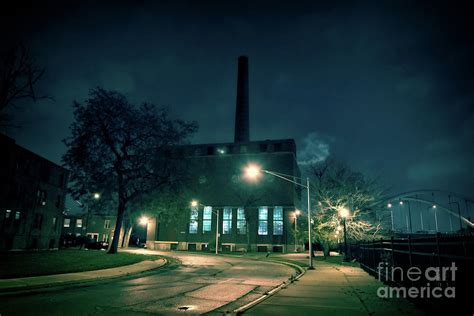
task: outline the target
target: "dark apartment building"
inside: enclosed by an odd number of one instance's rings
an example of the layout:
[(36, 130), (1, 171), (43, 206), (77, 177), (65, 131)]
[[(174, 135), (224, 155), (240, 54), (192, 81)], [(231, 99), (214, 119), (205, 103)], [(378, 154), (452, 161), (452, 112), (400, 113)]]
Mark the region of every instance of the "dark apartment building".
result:
[(62, 224), (68, 174), (67, 170), (60, 166), (16, 144), (14, 140), (0, 133), (0, 146), (1, 150), (0, 161), (0, 250), (33, 249), (47, 249), (58, 248)]
[[(184, 221), (149, 218), (147, 234), (147, 248), (153, 249), (204, 250), (215, 248), (216, 229), (220, 232), (219, 249), (227, 251), (239, 251), (244, 250), (285, 252), (294, 248), (292, 225), (294, 218), (293, 213), (300, 200), (300, 191), (294, 184), (269, 175), (262, 176), (258, 181), (247, 181), (243, 176), (245, 167), (250, 163), (258, 165), (265, 169), (288, 175), (294, 180), (299, 178), (300, 173), (296, 160), (296, 145), (293, 139), (286, 139), (255, 141), (250, 141), (248, 74), (248, 58), (242, 55), (238, 61), (237, 97), (234, 142), (180, 146), (174, 150), (173, 154), (181, 157), (187, 166), (191, 180), (185, 188), (190, 200), (189, 218)], [(191, 206), (191, 198), (199, 201), (199, 205)]]

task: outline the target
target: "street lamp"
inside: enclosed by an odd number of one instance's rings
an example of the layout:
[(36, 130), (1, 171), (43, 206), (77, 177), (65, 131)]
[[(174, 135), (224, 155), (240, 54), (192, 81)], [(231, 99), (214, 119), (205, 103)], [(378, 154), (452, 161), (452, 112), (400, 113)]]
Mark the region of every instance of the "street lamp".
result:
[[(90, 202), (86, 200), (86, 202), (81, 202), (77, 200), (74, 200), (77, 204), (86, 209), (86, 222), (83, 228), (85, 231), (86, 229), (86, 234), (87, 236), (87, 232), (90, 214), (89, 203)], [(89, 195), (89, 199), (91, 196), (93, 200), (99, 200), (101, 196), (99, 192), (98, 194), (97, 192), (95, 193), (91, 193), (93, 194)]]
[[(413, 232), (412, 225), (411, 211), (410, 202), (408, 201), (406, 201), (408, 208), (408, 214), (406, 214), (406, 218), (407, 232), (408, 230), (411, 234)], [(399, 202), (400, 206), (404, 206), (404, 201), (400, 200)]]
[(294, 250), (296, 253), (297, 249), (297, 218), (299, 214), (300, 216), (300, 210), (295, 210), (294, 214), (295, 222), (295, 235), (294, 233), (295, 248)]
[(342, 253), (341, 244), (339, 235), (342, 229), (342, 228), (339, 224), (336, 230), (336, 236), (338, 241), (339, 253), (340, 254)]
[(292, 180), (293, 176), (271, 171), (262, 169), (261, 167), (255, 164), (250, 164), (245, 167), (244, 171), (244, 175), (248, 180), (253, 181), (257, 181), (261, 177), (263, 173), (269, 174), (304, 188), (307, 190), (307, 200), (308, 222), (308, 235), (309, 265), (308, 269), (314, 269), (313, 262), (313, 254), (311, 232), (311, 220), (310, 197), (310, 193), (309, 178), (306, 178), (306, 185), (297, 182)]
[[(211, 210), (212, 213), (216, 215), (216, 221), (217, 219), (216, 226), (216, 245), (215, 254), (218, 255), (218, 249), (219, 231), (219, 211), (215, 212), (216, 211)], [(191, 202), (191, 206), (198, 209), (199, 205), (204, 206), (206, 206), (196, 200), (192, 200)]]
[(437, 207), (434, 203), (431, 208), (434, 210), (434, 214), (435, 222), (436, 232), (439, 232), (438, 222), (437, 213)]
[(148, 217), (144, 216), (143, 216), (139, 219), (139, 223), (144, 226), (146, 226), (147, 225), (149, 220)]
[(346, 219), (350, 214), (350, 212), (348, 208), (344, 207), (340, 209), (339, 213), (343, 220), (344, 238), (344, 261), (348, 261), (347, 252), (347, 236), (346, 223)]
[(394, 216), (393, 212), (392, 205), (393, 204), (389, 203), (387, 204), (387, 208), (391, 209), (390, 210), (391, 219), (391, 223), (392, 233), (394, 230)]

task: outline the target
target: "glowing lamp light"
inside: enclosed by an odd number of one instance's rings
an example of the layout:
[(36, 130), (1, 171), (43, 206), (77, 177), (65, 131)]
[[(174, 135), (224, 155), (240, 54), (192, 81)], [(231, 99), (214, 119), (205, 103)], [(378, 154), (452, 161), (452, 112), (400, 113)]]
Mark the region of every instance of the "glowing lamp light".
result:
[(389, 202), (387, 205), (388, 208), (391, 208), (392, 206), (391, 202), (390, 204)]
[(435, 209), (438, 207), (435, 205), (433, 205), (432, 208)]
[(258, 166), (254, 164), (249, 164), (245, 169), (245, 176), (249, 179), (255, 180), (256, 179), (261, 175), (261, 168)]
[(299, 216), (301, 213), (301, 211), (297, 209), (298, 210), (294, 210), (296, 211), (294, 212), (296, 216)]
[(144, 216), (142, 216), (139, 220), (139, 222), (141, 225), (145, 225), (144, 226), (148, 224), (148, 217)]
[(341, 209), (340, 212), (340, 216), (344, 218), (347, 218), (349, 216), (350, 212), (348, 208), (345, 207)]
[(93, 196), (93, 198), (97, 200), (98, 199), (100, 199), (100, 193), (94, 193)]
[(191, 202), (191, 206), (193, 207), (197, 207), (198, 205), (198, 201), (194, 200)]
[(402, 201), (400, 201), (399, 204), (402, 205), (405, 203)]

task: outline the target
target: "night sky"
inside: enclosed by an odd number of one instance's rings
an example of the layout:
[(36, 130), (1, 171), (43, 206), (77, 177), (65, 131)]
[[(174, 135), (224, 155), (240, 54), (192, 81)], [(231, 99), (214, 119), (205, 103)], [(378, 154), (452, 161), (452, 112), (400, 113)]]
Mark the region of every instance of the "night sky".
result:
[(16, 122), (23, 127), (8, 132), (19, 144), (57, 163), (66, 149), (60, 141), (67, 136), (72, 117), (72, 100), (85, 100), (90, 89), (97, 86), (117, 90), (136, 102), (145, 101), (168, 106), (175, 116), (199, 122), (200, 128), (192, 143), (231, 142), (233, 138), (237, 69), (237, 56), (249, 55), (251, 140), (293, 138), (297, 141), (300, 161), (324, 159), (330, 154), (357, 169), (378, 177), (395, 192), (425, 188), (438, 188), (473, 196), (474, 178), (474, 55), (473, 10), (459, 1), (433, 4), (429, 1), (407, 1), (339, 2), (338, 6), (315, 4), (310, 2), (290, 3), (237, 1), (231, 2), (163, 2), (159, 4), (138, 1), (134, 3), (104, 2), (98, 5), (88, 1), (69, 7), (51, 2), (17, 5), (17, 9), (2, 7), (2, 30), (10, 37), (23, 37), (36, 54), (38, 63), (47, 70), (38, 87), (39, 92), (50, 94), (54, 99), (35, 103), (25, 102), (16, 113)]

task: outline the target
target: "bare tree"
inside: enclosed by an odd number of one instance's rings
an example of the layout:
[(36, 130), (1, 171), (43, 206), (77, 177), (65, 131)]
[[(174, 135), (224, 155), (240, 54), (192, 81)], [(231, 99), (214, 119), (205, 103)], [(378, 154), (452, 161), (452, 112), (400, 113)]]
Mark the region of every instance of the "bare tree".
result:
[(325, 255), (329, 255), (329, 250), (338, 240), (343, 238), (343, 232), (341, 228), (342, 220), (340, 213), (342, 209), (347, 208), (350, 213), (346, 220), (347, 233), (350, 238), (354, 240), (358, 240), (379, 237), (382, 233), (382, 226), (379, 222), (374, 211), (370, 209), (370, 205), (375, 201), (381, 198), (384, 191), (375, 180), (370, 179), (359, 172), (355, 172), (345, 165), (332, 159), (328, 159), (320, 163), (311, 166), (311, 172), (313, 180), (312, 185), (316, 188), (311, 191), (315, 194), (313, 205), (315, 205), (316, 211), (313, 217), (314, 223), (315, 237), (323, 246)]
[(38, 82), (44, 74), (44, 69), (37, 66), (31, 52), (22, 44), (18, 44), (4, 49), (0, 53), (0, 127), (3, 128), (11, 126), (11, 119), (7, 111), (18, 105), (18, 102), (26, 99), (30, 99), (36, 102), (39, 99), (47, 98), (47, 96), (37, 95), (35, 88)]
[(129, 207), (140, 198), (149, 193), (168, 186), (174, 181), (174, 169), (166, 154), (170, 147), (180, 144), (198, 128), (194, 122), (187, 122), (170, 118), (166, 109), (145, 103), (139, 106), (130, 103), (124, 96), (117, 92), (97, 88), (91, 91), (89, 99), (84, 104), (74, 103), (74, 112), (75, 120), (70, 127), (72, 134), (64, 142), (68, 148), (67, 153), (63, 156), (63, 160), (71, 172), (71, 190), (78, 196), (91, 192), (103, 192), (103, 200), (109, 201), (117, 208), (117, 218), (114, 236), (108, 253), (116, 253), (124, 216), (130, 213)]

